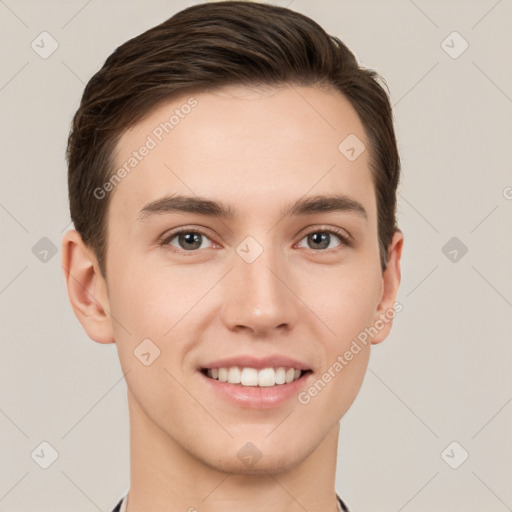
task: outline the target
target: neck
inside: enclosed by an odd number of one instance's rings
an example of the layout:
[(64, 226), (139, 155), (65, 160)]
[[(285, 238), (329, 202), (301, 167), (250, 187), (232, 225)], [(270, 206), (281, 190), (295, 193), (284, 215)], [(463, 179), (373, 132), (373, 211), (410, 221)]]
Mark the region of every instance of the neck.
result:
[(155, 512), (180, 510), (190, 512), (233, 512), (241, 510), (245, 512), (280, 512), (284, 510), (291, 512), (336, 512), (338, 508), (335, 492), (335, 480), (339, 422), (327, 435), (305, 458), (286, 471), (265, 471), (259, 474), (227, 473), (209, 465), (187, 451), (150, 419), (128, 391), (130, 418), (130, 488), (127, 504), (127, 512)]

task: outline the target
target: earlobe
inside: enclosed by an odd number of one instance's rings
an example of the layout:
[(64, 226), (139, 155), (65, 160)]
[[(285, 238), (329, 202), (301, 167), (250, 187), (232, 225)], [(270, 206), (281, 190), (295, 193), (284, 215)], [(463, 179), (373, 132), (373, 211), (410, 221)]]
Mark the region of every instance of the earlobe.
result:
[(377, 308), (374, 323), (375, 327), (378, 331), (372, 340), (372, 344), (377, 344), (383, 341), (390, 333), (395, 313), (395, 309), (396, 299), (401, 279), (401, 275), (400, 264), (404, 237), (401, 231), (397, 230), (394, 235), (388, 248), (388, 263), (386, 269), (382, 275), (382, 283), (383, 287), (381, 300)]
[(114, 339), (109, 308), (109, 301), (105, 281), (99, 270), (96, 257), (93, 252), (83, 241), (79, 233), (75, 230), (70, 230), (64, 234), (62, 241), (62, 265), (70, 302), (76, 316), (89, 337), (98, 343), (113, 343)]

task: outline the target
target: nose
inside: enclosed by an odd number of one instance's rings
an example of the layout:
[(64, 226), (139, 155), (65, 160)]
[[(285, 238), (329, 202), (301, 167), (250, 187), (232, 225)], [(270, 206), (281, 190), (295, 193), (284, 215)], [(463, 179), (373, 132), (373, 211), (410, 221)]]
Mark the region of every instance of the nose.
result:
[(286, 267), (286, 261), (277, 262), (269, 251), (265, 251), (251, 264), (236, 255), (233, 268), (224, 284), (225, 293), (222, 310), (222, 320), (229, 330), (236, 331), (246, 331), (255, 336), (262, 336), (269, 335), (276, 331), (287, 331), (293, 328), (298, 318), (298, 310), (300, 303), (293, 291), (290, 274)]

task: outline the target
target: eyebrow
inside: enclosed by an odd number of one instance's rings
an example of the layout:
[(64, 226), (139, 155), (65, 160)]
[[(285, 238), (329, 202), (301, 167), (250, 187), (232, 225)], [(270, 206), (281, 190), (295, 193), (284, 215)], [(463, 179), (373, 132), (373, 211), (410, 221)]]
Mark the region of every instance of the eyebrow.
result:
[[(148, 203), (141, 209), (138, 215), (138, 220), (144, 220), (155, 215), (170, 213), (191, 213), (230, 220), (236, 216), (237, 210), (229, 205), (225, 205), (220, 202), (197, 196), (174, 195), (164, 197)], [(285, 206), (281, 212), (282, 217), (293, 216), (304, 216), (318, 213), (341, 212), (354, 213), (366, 220), (368, 219), (367, 212), (361, 203), (345, 195), (336, 194), (332, 195), (318, 195), (301, 198)]]

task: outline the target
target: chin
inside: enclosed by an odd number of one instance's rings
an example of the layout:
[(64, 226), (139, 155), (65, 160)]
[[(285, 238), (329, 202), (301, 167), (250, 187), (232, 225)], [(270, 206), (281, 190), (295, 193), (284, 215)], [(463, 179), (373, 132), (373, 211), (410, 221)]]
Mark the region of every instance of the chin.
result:
[[(277, 474), (291, 470), (298, 465), (314, 451), (316, 446), (310, 442), (301, 442), (298, 438), (294, 439), (293, 445), (285, 442), (285, 439), (277, 437), (272, 442), (262, 434), (261, 438), (256, 436), (245, 436), (242, 441), (237, 438), (230, 440), (229, 447), (218, 447), (218, 451), (204, 454), (195, 453), (197, 457), (206, 465), (218, 471), (242, 475), (260, 475)], [(249, 439), (253, 441), (245, 441)]]
[(224, 456), (220, 458), (209, 459), (203, 459), (203, 463), (213, 469), (226, 473), (231, 473), (237, 475), (258, 475), (265, 476), (269, 474), (277, 474), (291, 470), (301, 462), (302, 458), (297, 458), (297, 454), (282, 454), (262, 455), (260, 459), (252, 465), (246, 464), (241, 461), (236, 453), (229, 457)]

